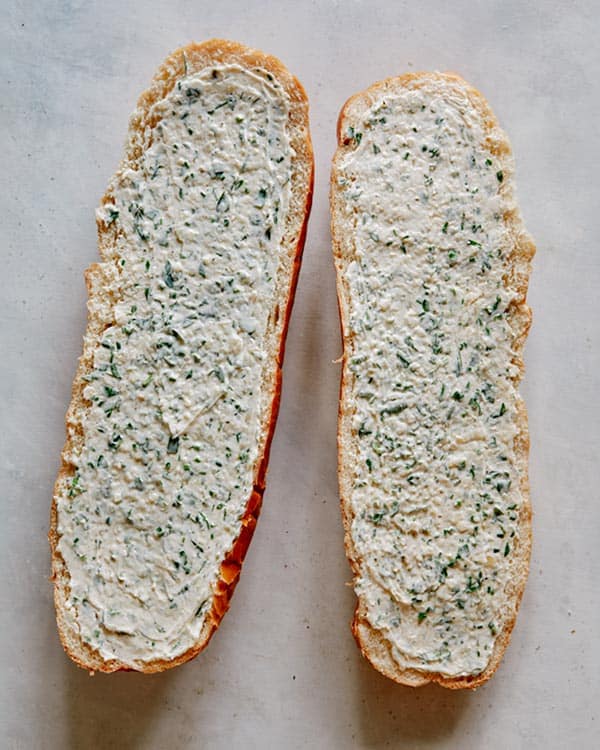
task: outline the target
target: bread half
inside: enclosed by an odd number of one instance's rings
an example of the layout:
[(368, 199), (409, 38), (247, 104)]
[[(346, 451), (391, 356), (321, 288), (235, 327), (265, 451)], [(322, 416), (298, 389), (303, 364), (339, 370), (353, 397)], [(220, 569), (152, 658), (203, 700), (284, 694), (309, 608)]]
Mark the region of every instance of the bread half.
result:
[(531, 516), (527, 466), (529, 445), (526, 410), (517, 388), (523, 374), (522, 351), (532, 318), (525, 300), (534, 246), (524, 227), (514, 195), (513, 164), (509, 143), (483, 96), (455, 74), (420, 73), (387, 79), (350, 98), (341, 111), (331, 179), (331, 227), (344, 348), (339, 413), (339, 481), (346, 547), (358, 601), (351, 629), (363, 654), (383, 675), (411, 687), (436, 682), (448, 688), (474, 688), (493, 675), (509, 642), (528, 573), (531, 543)]
[(101, 262), (87, 269), (88, 323), (67, 417), (67, 436), (52, 503), (50, 539), (58, 631), (65, 650), (78, 665), (92, 672), (126, 670), (157, 673), (195, 657), (207, 644), (229, 605), (261, 506), (270, 445), (279, 405), (284, 347), (312, 198), (313, 164), (306, 95), (301, 85), (276, 58), (233, 42), (214, 40), (177, 49), (160, 67), (131, 118), (123, 161), (110, 183), (97, 214)]

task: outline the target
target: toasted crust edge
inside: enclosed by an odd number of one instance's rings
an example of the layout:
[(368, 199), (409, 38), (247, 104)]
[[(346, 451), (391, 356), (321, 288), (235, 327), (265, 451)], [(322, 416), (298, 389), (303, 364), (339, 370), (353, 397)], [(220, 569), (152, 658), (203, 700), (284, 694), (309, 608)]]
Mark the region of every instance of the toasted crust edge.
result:
[[(349, 434), (351, 410), (344, 408), (349, 399), (347, 362), (348, 342), (350, 338), (347, 311), (344, 301), (348, 294), (342, 275), (344, 261), (343, 240), (344, 230), (337, 220), (337, 201), (336, 182), (339, 161), (344, 153), (353, 146), (344, 134), (350, 119), (364, 111), (383, 93), (404, 88), (421, 88), (433, 83), (466, 99), (481, 117), (489, 150), (497, 159), (504, 173), (502, 188), (511, 207), (503, 217), (513, 239), (511, 273), (504, 283), (514, 289), (517, 298), (511, 307), (510, 321), (515, 333), (514, 339), (515, 363), (520, 371), (514, 382), (516, 388), (524, 373), (523, 349), (531, 323), (531, 311), (526, 302), (531, 263), (536, 248), (525, 227), (519, 208), (514, 198), (512, 151), (507, 135), (500, 129), (497, 119), (483, 95), (455, 73), (418, 72), (385, 79), (349, 98), (340, 111), (337, 123), (337, 149), (333, 157), (330, 186), (331, 229), (339, 313), (343, 343), (343, 351), (338, 416), (338, 480), (346, 552), (354, 577), (359, 574), (359, 562), (351, 537), (352, 511), (346, 499), (350, 493), (350, 473), (344, 463), (343, 444), (345, 435)], [(487, 667), (481, 674), (450, 678), (441, 674), (399, 667), (392, 657), (387, 642), (367, 621), (365, 604), (358, 599), (351, 627), (355, 639), (364, 657), (381, 673), (400, 684), (417, 687), (433, 682), (450, 689), (476, 688), (488, 680), (497, 670), (509, 642), (525, 587), (530, 563), (532, 538), (532, 515), (528, 471), (529, 437), (526, 407), (520, 396), (517, 401), (517, 423), (519, 430), (514, 442), (516, 463), (520, 474), (520, 488), (524, 501), (520, 512), (519, 525), (521, 533), (514, 566), (517, 572), (512, 591), (514, 606), (513, 615), (497, 638)]]
[[(84, 273), (88, 295), (88, 319), (84, 342), (84, 347), (73, 383), (70, 404), (66, 418), (66, 440), (61, 456), (61, 464), (54, 487), (50, 516), (49, 542), (51, 551), (55, 609), (60, 641), (65, 651), (76, 664), (91, 672), (138, 671), (144, 673), (162, 672), (190, 660), (206, 647), (229, 607), (258, 518), (262, 502), (271, 444), (279, 409), (286, 338), (297, 284), (312, 201), (314, 178), (314, 159), (309, 127), (307, 94), (301, 84), (277, 58), (236, 42), (214, 39), (201, 43), (193, 43), (179, 48), (166, 58), (153, 77), (150, 87), (139, 97), (136, 109), (130, 120), (124, 156), (102, 199), (102, 205), (110, 200), (112, 186), (118, 175), (142, 154), (144, 130), (153, 125), (151, 111), (154, 104), (168, 94), (182, 75), (218, 63), (238, 62), (247, 67), (259, 67), (268, 71), (281, 83), (291, 101), (289, 125), (293, 175), (292, 192), (284, 236), (292, 239), (289, 285), (285, 298), (285, 309), (280, 311), (280, 335), (272, 382), (272, 397), (255, 471), (253, 490), (246, 506), (240, 533), (222, 563), (210, 613), (195, 645), (186, 652), (171, 660), (160, 659), (136, 663), (135, 668), (116, 660), (105, 660), (92, 648), (80, 639), (75, 626), (66, 613), (69, 590), (69, 574), (59, 550), (58, 517), (56, 497), (62, 484), (73, 476), (74, 467), (67, 457), (81, 438), (80, 428), (74, 418), (76, 409), (83, 403), (83, 376), (90, 366), (91, 350), (88, 342), (95, 342), (107, 325), (92, 307), (96, 279), (102, 274), (100, 264), (94, 264)], [(100, 255), (103, 260), (110, 258), (116, 233), (98, 221), (98, 242)]]

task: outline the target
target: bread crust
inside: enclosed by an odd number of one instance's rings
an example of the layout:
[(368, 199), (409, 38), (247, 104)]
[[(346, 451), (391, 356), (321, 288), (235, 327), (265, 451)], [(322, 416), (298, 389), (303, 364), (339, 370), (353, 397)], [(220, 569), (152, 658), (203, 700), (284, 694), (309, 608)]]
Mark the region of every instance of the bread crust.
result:
[[(296, 289), (312, 200), (314, 173), (314, 159), (309, 129), (307, 96), (301, 84), (277, 58), (235, 42), (215, 39), (200, 43), (192, 43), (173, 52), (158, 69), (149, 87), (140, 97), (130, 123), (124, 157), (101, 202), (105, 204), (111, 201), (112, 190), (120, 173), (134, 165), (151, 141), (151, 129), (156, 123), (152, 106), (167, 95), (181, 77), (215, 64), (235, 63), (247, 68), (259, 67), (275, 77), (291, 99), (288, 126), (292, 156), (292, 193), (282, 243), (289, 256), (288, 287), (277, 294), (278, 302), (272, 318), (272, 335), (277, 334), (273, 349), (273, 371), (269, 382), (262, 383), (272, 395), (262, 432), (252, 491), (245, 508), (240, 533), (222, 562), (209, 615), (197, 641), (189, 650), (171, 660), (159, 659), (136, 663), (134, 670), (145, 673), (161, 672), (190, 660), (205, 648), (228, 608), (256, 525), (262, 503), (271, 442), (279, 409), (285, 341)], [(71, 401), (66, 418), (66, 439), (51, 506), (49, 538), (52, 560), (52, 575), (57, 622), (61, 644), (74, 663), (91, 672), (132, 671), (132, 667), (117, 660), (105, 660), (79, 637), (76, 624), (66, 611), (69, 594), (69, 574), (58, 547), (59, 538), (56, 497), (74, 475), (74, 466), (69, 457), (82, 441), (81, 414), (86, 408), (83, 377), (91, 366), (93, 349), (99, 337), (110, 323), (101, 310), (100, 297), (106, 297), (110, 271), (105, 265), (94, 264), (84, 273), (88, 295), (88, 318), (83, 350), (73, 384)], [(103, 261), (112, 260), (117, 234), (116, 229), (98, 220), (99, 253)]]
[[(331, 230), (343, 348), (338, 417), (338, 481), (346, 552), (354, 577), (359, 575), (360, 559), (354, 548), (351, 533), (353, 514), (349, 503), (352, 467), (345, 465), (343, 445), (350, 437), (352, 412), (349, 392), (351, 375), (348, 369), (349, 343), (352, 337), (345, 300), (350, 294), (342, 273), (351, 241), (341, 219), (339, 196), (336, 189), (339, 165), (344, 154), (354, 147), (351, 139), (345, 136), (349, 126), (383, 94), (400, 90), (435, 86), (445, 94), (466, 99), (481, 119), (485, 134), (485, 145), (495, 157), (504, 173), (502, 189), (510, 207), (504, 217), (512, 242), (508, 275), (504, 278), (505, 286), (515, 293), (515, 298), (509, 309), (508, 318), (514, 333), (513, 347), (518, 374), (513, 381), (516, 387), (524, 374), (522, 353), (531, 322), (531, 312), (526, 301), (531, 262), (535, 252), (535, 245), (526, 230), (518, 207), (513, 196), (513, 167), (510, 143), (483, 95), (456, 74), (419, 72), (388, 78), (351, 97), (341, 109), (337, 124), (337, 149), (333, 158), (330, 189)], [(451, 689), (475, 688), (487, 681), (495, 672), (509, 643), (528, 575), (532, 537), (532, 516), (528, 475), (529, 437), (526, 408), (520, 397), (517, 402), (517, 433), (514, 443), (515, 459), (518, 469), (523, 500), (519, 518), (520, 540), (515, 550), (516, 572), (511, 593), (514, 603), (514, 615), (497, 638), (487, 668), (480, 674), (450, 678), (442, 674), (402, 668), (393, 660), (387, 641), (367, 621), (365, 603), (358, 599), (351, 627), (355, 639), (363, 655), (380, 672), (394, 681), (408, 686), (417, 687), (434, 682)]]

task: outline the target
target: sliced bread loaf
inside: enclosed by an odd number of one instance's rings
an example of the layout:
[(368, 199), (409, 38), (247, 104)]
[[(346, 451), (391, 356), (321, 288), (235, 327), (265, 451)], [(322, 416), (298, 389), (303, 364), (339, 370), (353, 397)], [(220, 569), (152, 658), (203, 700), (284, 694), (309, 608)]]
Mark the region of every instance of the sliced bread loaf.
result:
[(205, 647), (228, 607), (261, 505), (270, 444), (278, 409), (284, 346), (311, 202), (313, 167), (306, 94), (300, 84), (277, 59), (235, 43), (215, 40), (178, 49), (163, 63), (132, 115), (124, 159), (108, 188), (97, 215), (101, 262), (87, 270), (88, 324), (67, 418), (67, 438), (53, 498), (50, 535), (57, 620), (63, 647), (76, 663), (88, 670), (157, 672), (189, 660)]
[(523, 373), (522, 349), (531, 321), (525, 300), (534, 246), (524, 228), (513, 192), (513, 166), (509, 144), (484, 98), (457, 75), (422, 73), (384, 80), (350, 99), (341, 111), (331, 182), (332, 231), (344, 349), (339, 420), (339, 477), (346, 545), (358, 601), (352, 628), (362, 652), (379, 671), (398, 682), (415, 686), (434, 681), (451, 688), (475, 687), (493, 675), (508, 644), (528, 572), (531, 538), (527, 461), (529, 444), (525, 406), (516, 389)]

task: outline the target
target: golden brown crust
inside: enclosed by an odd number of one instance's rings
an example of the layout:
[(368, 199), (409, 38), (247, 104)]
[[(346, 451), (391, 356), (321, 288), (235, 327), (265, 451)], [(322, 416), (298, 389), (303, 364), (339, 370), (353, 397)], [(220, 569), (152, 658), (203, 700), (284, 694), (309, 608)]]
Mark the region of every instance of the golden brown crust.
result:
[[(168, 57), (157, 71), (149, 88), (139, 98), (136, 110), (130, 121), (129, 136), (123, 160), (102, 201), (109, 203), (118, 174), (136, 162), (151, 142), (152, 128), (156, 123), (153, 106), (166, 96), (180, 77), (215, 64), (238, 63), (244, 67), (265, 69), (278, 80), (290, 98), (289, 135), (294, 153), (292, 159), (292, 194), (282, 243), (289, 250), (288, 287), (281, 292), (272, 320), (271, 332), (275, 360), (271, 379), (264, 384), (272, 395), (255, 470), (254, 488), (246, 506), (240, 533), (222, 564), (210, 614), (196, 644), (185, 653), (172, 660), (157, 660), (137, 663), (136, 670), (146, 673), (160, 672), (189, 660), (205, 648), (228, 608), (259, 515), (265, 484), (270, 445), (278, 413), (285, 340), (293, 303), (312, 199), (314, 164), (308, 121), (308, 101), (303, 87), (276, 58), (234, 42), (216, 39), (201, 43), (193, 43), (177, 50)], [(57, 507), (56, 497), (73, 476), (74, 467), (70, 457), (82, 441), (82, 432), (78, 414), (85, 408), (83, 377), (91, 365), (93, 348), (104, 329), (110, 324), (100, 300), (110, 300), (111, 265), (92, 264), (85, 275), (88, 297), (88, 320), (83, 349), (72, 389), (72, 396), (66, 419), (67, 435), (52, 501), (49, 536), (52, 558), (52, 575), (58, 630), (63, 647), (72, 660), (84, 669), (103, 672), (126, 671), (132, 668), (116, 660), (104, 661), (99, 654), (79, 638), (76, 625), (67, 614), (69, 575), (58, 547)], [(98, 222), (99, 253), (104, 262), (113, 259), (117, 232), (115, 227)]]
[[(350, 469), (344, 465), (343, 446), (350, 433), (351, 415), (347, 356), (351, 337), (345, 301), (349, 294), (342, 272), (347, 255), (348, 233), (338, 215), (339, 206), (336, 188), (339, 162), (348, 149), (354, 148), (351, 139), (345, 136), (349, 125), (373, 104), (383, 93), (406, 88), (419, 88), (434, 85), (447, 94), (465, 100), (480, 116), (486, 136), (485, 145), (496, 158), (505, 174), (502, 189), (509, 203), (514, 203), (504, 218), (514, 244), (509, 260), (510, 272), (505, 279), (505, 285), (515, 292), (515, 299), (510, 308), (509, 320), (514, 333), (513, 347), (518, 374), (514, 381), (516, 386), (524, 373), (522, 351), (531, 322), (531, 313), (526, 300), (531, 261), (536, 249), (524, 226), (520, 212), (513, 199), (512, 160), (510, 144), (483, 95), (457, 75), (424, 72), (388, 78), (351, 97), (343, 106), (337, 122), (338, 147), (333, 159), (330, 196), (332, 243), (336, 268), (338, 304), (344, 347), (338, 417), (338, 473), (346, 552), (355, 578), (359, 573), (359, 559), (354, 549), (351, 535), (352, 511), (348, 500), (350, 493)], [(517, 425), (519, 430), (514, 445), (523, 499), (519, 521), (521, 536), (515, 549), (516, 571), (511, 592), (514, 604), (514, 615), (497, 638), (488, 666), (481, 674), (450, 679), (442, 674), (400, 668), (392, 658), (388, 644), (381, 634), (370, 626), (366, 618), (366, 609), (363, 601), (358, 600), (352, 624), (352, 632), (362, 653), (376, 669), (394, 681), (415, 687), (434, 682), (451, 689), (474, 688), (488, 680), (496, 670), (508, 645), (526, 582), (531, 551), (531, 511), (528, 474), (529, 437), (526, 408), (521, 398), (517, 403)]]

